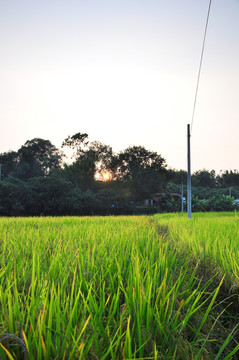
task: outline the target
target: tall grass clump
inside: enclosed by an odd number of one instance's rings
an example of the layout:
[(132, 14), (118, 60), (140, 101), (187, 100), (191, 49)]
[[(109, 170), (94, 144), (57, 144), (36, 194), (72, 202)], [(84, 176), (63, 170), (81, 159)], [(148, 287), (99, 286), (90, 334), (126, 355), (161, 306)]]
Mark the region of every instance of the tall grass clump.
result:
[[(213, 290), (208, 291), (212, 278), (203, 283), (198, 279), (196, 267), (189, 268), (190, 255), (181, 254), (168, 238), (158, 231), (154, 218), (146, 217), (99, 217), (89, 218), (66, 217), (62, 218), (1, 218), (0, 223), (1, 240), (0, 273), (0, 359), (88, 359), (112, 360), (129, 359), (211, 359), (219, 358), (232, 359), (236, 350), (227, 351), (228, 333), (220, 339), (210, 339), (211, 329), (218, 321), (211, 315), (223, 278)], [(214, 349), (213, 341), (220, 343), (219, 351)]]

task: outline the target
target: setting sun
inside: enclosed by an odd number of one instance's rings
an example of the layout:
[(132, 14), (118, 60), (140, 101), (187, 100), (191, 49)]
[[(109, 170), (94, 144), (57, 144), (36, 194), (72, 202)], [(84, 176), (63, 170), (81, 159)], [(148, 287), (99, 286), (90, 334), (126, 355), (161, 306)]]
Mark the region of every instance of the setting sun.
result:
[(107, 171), (103, 173), (102, 176), (102, 180), (105, 181), (109, 181), (111, 179), (111, 175), (110, 172)]

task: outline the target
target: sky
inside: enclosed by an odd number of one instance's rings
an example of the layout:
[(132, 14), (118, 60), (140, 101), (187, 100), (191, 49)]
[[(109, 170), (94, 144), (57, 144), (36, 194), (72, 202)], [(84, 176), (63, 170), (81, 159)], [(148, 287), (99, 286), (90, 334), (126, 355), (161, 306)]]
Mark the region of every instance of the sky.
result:
[[(87, 133), (91, 141), (96, 140), (111, 146), (116, 153), (134, 145), (141, 145), (162, 155), (170, 168), (187, 170), (187, 124), (191, 124), (196, 84), (209, 0), (20, 0), (0, 0), (0, 152), (19, 149), (26, 141), (37, 137), (50, 140), (58, 148), (67, 136), (78, 132)], [(191, 140), (192, 172), (202, 169), (229, 170), (239, 169), (238, 145), (239, 133), (239, 0), (213, 0), (211, 8)]]

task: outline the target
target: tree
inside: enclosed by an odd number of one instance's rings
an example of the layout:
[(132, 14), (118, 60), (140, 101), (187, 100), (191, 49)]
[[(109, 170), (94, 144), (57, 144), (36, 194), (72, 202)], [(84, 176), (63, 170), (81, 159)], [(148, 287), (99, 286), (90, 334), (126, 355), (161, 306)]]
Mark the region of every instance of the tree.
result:
[(91, 154), (87, 152), (87, 153), (82, 154), (73, 164), (67, 165), (64, 166), (63, 174), (62, 174), (66, 179), (70, 181), (76, 186), (83, 190), (86, 190), (93, 187), (94, 183), (95, 167), (95, 161)]
[(27, 182), (28, 187), (31, 189), (31, 198), (26, 204), (26, 213), (29, 215), (62, 215), (67, 213), (72, 204), (68, 203), (68, 199), (67, 197), (72, 188), (72, 184), (64, 179), (58, 176), (53, 176), (51, 175), (46, 177), (37, 177), (29, 179)]
[(65, 175), (79, 187), (84, 190), (94, 187), (95, 178), (95, 174), (98, 172), (99, 173), (105, 170), (110, 166), (112, 155), (112, 149), (111, 147), (100, 142), (96, 141), (90, 143), (88, 139), (88, 134), (80, 132), (72, 136), (65, 139), (62, 144), (62, 147), (67, 147), (75, 150), (75, 155), (74, 153), (75, 161), (70, 165), (65, 165)]
[(183, 183), (183, 184), (187, 184), (187, 172), (184, 170), (180, 170), (170, 169), (168, 170), (167, 171), (167, 179), (171, 182), (180, 185)]
[(52, 169), (58, 168), (60, 166), (62, 159), (62, 155), (58, 149), (48, 140), (37, 138), (28, 141), (18, 150), (17, 155), (18, 156), (16, 169), (13, 175), (26, 181), (29, 178), (48, 175)]
[(0, 186), (0, 214), (5, 216), (20, 215), (25, 215), (25, 209), (26, 211), (25, 205), (32, 197), (31, 191), (25, 182), (19, 179), (10, 176), (2, 182)]
[(236, 170), (232, 171), (232, 170), (228, 171), (224, 171), (221, 175), (222, 176), (217, 176), (217, 181), (219, 186), (221, 187), (225, 187), (238, 186), (239, 188), (239, 172)]
[(112, 158), (111, 167), (115, 179), (125, 182), (129, 182), (131, 185), (131, 191), (134, 193), (137, 200), (141, 200), (146, 198), (152, 194), (152, 193), (160, 191), (165, 185), (166, 170), (165, 168), (166, 166), (165, 159), (163, 158), (155, 152), (150, 151), (141, 146), (134, 146), (128, 148)]
[(13, 151), (8, 151), (10, 152), (7, 152), (0, 154), (0, 162), (2, 165), (2, 170), (1, 172), (2, 180), (6, 179), (8, 176), (12, 176), (16, 168), (18, 160), (18, 156), (17, 152)]
[(216, 175), (214, 170), (210, 171), (203, 169), (204, 170), (196, 171), (192, 176), (192, 185), (194, 186), (211, 187), (215, 187), (216, 185)]
[(77, 158), (83, 153), (84, 153), (87, 148), (89, 142), (88, 139), (88, 134), (79, 132), (71, 136), (69, 136), (64, 140), (62, 144), (62, 148), (67, 147), (74, 150), (75, 151), (74, 156), (76, 158)]
[(95, 169), (97, 173), (101, 174), (105, 171), (110, 171), (110, 169), (112, 161), (113, 154), (112, 147), (108, 145), (106, 145), (98, 141), (95, 141), (90, 143), (88, 153), (91, 154), (92, 158), (94, 158), (95, 164)]
[(125, 181), (129, 180), (133, 180), (140, 176), (144, 175), (146, 170), (152, 171), (156, 173), (160, 173), (164, 172), (166, 164), (164, 158), (163, 158), (155, 152), (150, 151), (141, 146), (132, 146), (134, 147), (129, 147), (125, 150), (119, 153), (119, 155), (113, 158), (111, 166), (116, 178)]

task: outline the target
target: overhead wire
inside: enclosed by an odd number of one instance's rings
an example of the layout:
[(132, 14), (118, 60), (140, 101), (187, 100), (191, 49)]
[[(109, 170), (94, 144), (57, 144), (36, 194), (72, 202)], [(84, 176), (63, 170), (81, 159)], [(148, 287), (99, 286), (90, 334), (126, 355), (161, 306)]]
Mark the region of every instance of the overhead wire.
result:
[(191, 125), (191, 134), (192, 132), (193, 124), (195, 112), (197, 100), (199, 84), (200, 80), (201, 71), (203, 58), (205, 45), (206, 38), (208, 25), (210, 13), (212, 0), (209, 0), (209, 5), (208, 9), (206, 22), (204, 34), (202, 48), (200, 60), (198, 75), (197, 80), (195, 95), (194, 100), (192, 116)]

